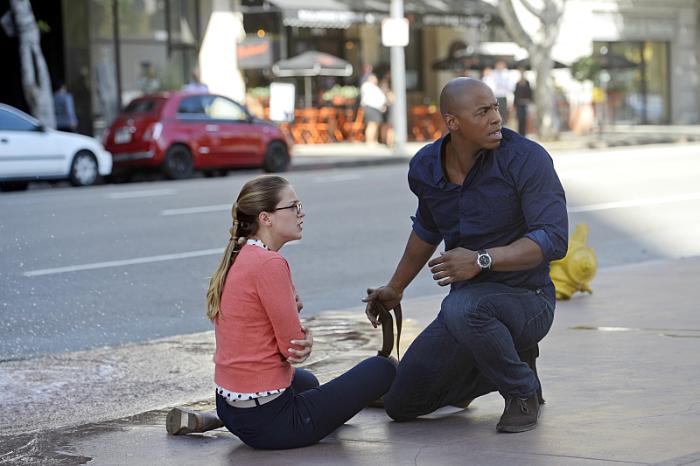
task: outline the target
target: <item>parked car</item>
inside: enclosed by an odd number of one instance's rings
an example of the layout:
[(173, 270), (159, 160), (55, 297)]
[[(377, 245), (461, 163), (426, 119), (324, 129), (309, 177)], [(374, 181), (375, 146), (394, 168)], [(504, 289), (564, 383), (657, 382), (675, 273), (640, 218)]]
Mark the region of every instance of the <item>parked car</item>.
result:
[(148, 169), (160, 169), (168, 178), (175, 179), (187, 178), (197, 169), (208, 175), (225, 174), (229, 169), (239, 167), (261, 167), (268, 172), (286, 171), (290, 163), (289, 145), (283, 133), (275, 124), (252, 116), (245, 107), (224, 96), (198, 93), (173, 92), (140, 97), (129, 103), (106, 132), (103, 142), (113, 157), (115, 173), (129, 172)]
[(40, 124), (38, 120), (15, 108), (4, 104), (0, 104), (0, 190), (5, 191), (26, 189), (30, 181), (41, 180), (55, 180), (68, 179), (73, 186), (86, 186), (94, 184), (103, 176), (109, 175), (112, 168), (112, 157), (95, 138), (49, 129)]

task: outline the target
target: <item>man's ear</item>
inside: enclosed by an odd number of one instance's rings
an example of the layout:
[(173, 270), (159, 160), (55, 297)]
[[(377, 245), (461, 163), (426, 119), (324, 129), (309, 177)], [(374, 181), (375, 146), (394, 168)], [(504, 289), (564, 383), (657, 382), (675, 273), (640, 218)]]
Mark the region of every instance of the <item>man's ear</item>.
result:
[(449, 113), (445, 113), (444, 118), (445, 123), (447, 128), (451, 131), (455, 131), (459, 129), (459, 122), (457, 118), (453, 115)]

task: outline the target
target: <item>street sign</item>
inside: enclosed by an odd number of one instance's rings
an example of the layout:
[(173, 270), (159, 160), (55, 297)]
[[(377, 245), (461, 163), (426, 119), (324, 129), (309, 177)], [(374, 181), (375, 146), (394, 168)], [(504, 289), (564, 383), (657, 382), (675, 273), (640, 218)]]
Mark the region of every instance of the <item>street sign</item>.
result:
[(269, 102), (270, 112), (269, 116), (271, 121), (277, 121), (281, 122), (285, 121), (289, 122), (294, 120), (295, 100), (295, 84), (289, 83), (274, 82), (270, 84), (270, 97)]
[(382, 34), (382, 45), (386, 47), (406, 47), (409, 43), (409, 21), (405, 18), (385, 18), (382, 22), (381, 32)]

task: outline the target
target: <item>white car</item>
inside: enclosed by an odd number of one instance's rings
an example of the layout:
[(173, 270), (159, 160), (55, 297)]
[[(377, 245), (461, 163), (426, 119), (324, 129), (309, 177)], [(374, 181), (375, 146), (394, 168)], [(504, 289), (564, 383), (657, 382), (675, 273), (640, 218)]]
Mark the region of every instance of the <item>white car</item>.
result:
[(45, 128), (36, 119), (13, 107), (0, 103), (0, 190), (5, 191), (26, 189), (30, 181), (41, 180), (57, 180), (68, 179), (73, 186), (86, 186), (94, 184), (103, 176), (110, 175), (112, 168), (112, 156), (96, 139), (82, 135)]

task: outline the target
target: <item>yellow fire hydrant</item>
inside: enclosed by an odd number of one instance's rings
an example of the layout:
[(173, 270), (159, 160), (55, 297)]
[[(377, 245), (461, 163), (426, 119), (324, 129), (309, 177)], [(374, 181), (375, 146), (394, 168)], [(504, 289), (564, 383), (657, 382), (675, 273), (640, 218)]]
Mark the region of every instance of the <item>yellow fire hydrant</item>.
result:
[(563, 300), (569, 299), (576, 291), (584, 291), (592, 294), (589, 284), (595, 275), (597, 268), (596, 256), (594, 250), (587, 245), (588, 232), (589, 230), (586, 224), (577, 225), (570, 241), (566, 256), (563, 259), (550, 262), (550, 276), (555, 286), (556, 292), (556, 299)]

